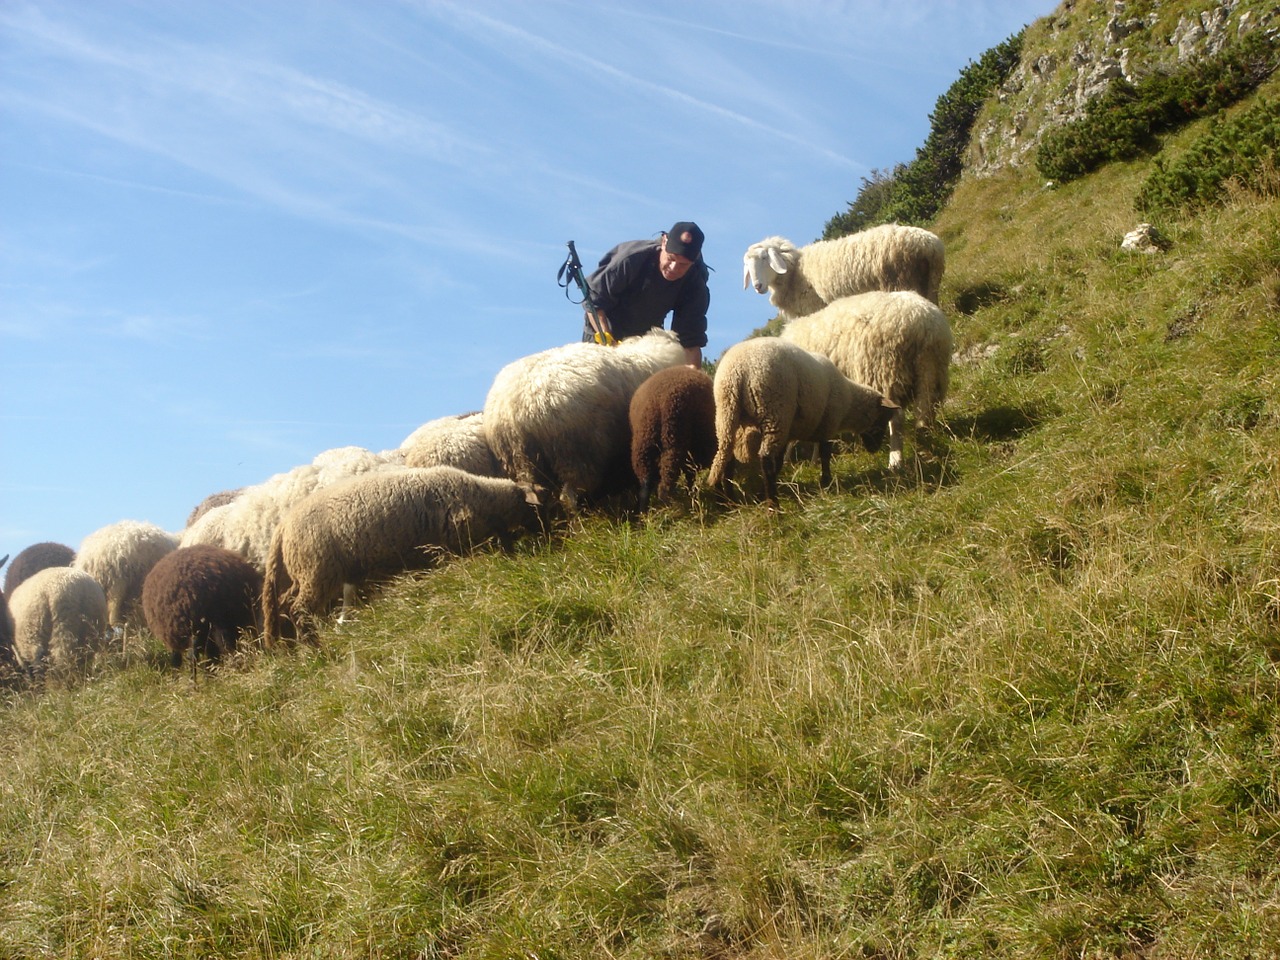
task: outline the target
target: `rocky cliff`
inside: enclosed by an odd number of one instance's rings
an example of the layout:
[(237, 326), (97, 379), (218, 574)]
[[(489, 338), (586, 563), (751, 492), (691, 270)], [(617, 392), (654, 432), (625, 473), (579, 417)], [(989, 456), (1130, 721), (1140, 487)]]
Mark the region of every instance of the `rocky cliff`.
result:
[(1029, 26), (1024, 37), (1021, 61), (985, 108), (974, 126), (965, 166), (968, 173), (984, 177), (1008, 166), (1032, 165), (1041, 133), (1050, 127), (1082, 116), (1086, 103), (1119, 77), (1134, 83), (1154, 71), (1167, 70), (1193, 59), (1213, 56), (1234, 39), (1260, 29), (1280, 43), (1280, 0), (1064, 0), (1054, 12)]

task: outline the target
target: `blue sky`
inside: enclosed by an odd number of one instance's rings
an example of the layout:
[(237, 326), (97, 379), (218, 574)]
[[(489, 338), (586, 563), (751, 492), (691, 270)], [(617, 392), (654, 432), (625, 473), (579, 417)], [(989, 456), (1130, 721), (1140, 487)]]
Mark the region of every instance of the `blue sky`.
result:
[(554, 280), (571, 238), (589, 267), (616, 241), (654, 236), (677, 220), (695, 219), (706, 231), (705, 258), (712, 268), (709, 359), (773, 316), (766, 297), (741, 289), (741, 253), (752, 242), (777, 233), (807, 243), (856, 195), (863, 176), (911, 159), (928, 134), (928, 114), (965, 65), (1056, 6), (1051, 0), (859, 0), (703, 0), (682, 4), (556, 0), (183, 0), (2, 0), (0, 21), (0, 557), (43, 539), (77, 546), (93, 530), (122, 519), (148, 520), (175, 532), (206, 494), (262, 481), (337, 446), (393, 449), (422, 422), (480, 408), (497, 370), (515, 358), (578, 339), (581, 318)]

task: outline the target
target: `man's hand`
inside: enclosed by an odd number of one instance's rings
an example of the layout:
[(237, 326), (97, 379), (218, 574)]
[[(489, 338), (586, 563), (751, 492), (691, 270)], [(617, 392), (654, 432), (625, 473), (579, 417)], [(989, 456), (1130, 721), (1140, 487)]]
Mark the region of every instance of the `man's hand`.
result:
[(702, 349), (698, 347), (689, 348), (689, 347), (684, 348), (687, 366), (688, 365), (696, 369), (701, 369), (702, 359)]

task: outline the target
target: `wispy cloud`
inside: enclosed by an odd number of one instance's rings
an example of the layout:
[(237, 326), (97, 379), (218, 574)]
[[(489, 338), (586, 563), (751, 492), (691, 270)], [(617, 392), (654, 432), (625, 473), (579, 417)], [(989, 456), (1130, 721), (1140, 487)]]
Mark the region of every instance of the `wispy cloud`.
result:
[[(232, 56), (207, 48), (156, 39), (142, 48), (91, 39), (29, 6), (0, 12), (0, 25), (45, 55), (38, 65), (23, 64), (27, 83), (0, 90), (0, 107), (36, 113), (175, 163), (295, 216), (392, 233), (422, 242), (435, 240), (432, 231), (352, 211), (343, 198), (371, 191), (383, 194), (404, 188), (401, 175), (387, 164), (386, 155), (397, 157), (397, 163), (416, 162), (420, 171), (443, 168), (471, 174), (499, 160), (491, 147), (442, 124), (349, 87), (280, 64)], [(382, 162), (370, 162), (369, 150), (382, 155)]]
[(645, 95), (655, 94), (665, 99), (753, 132), (799, 147), (838, 165), (855, 170), (865, 170), (865, 166), (831, 149), (739, 112), (700, 98), (673, 87), (633, 74), (583, 52), (557, 43), (512, 24), (487, 15), (469, 6), (431, 4), (429, 9), (434, 12), (445, 10), (457, 22), (480, 28), (479, 34), (506, 43), (508, 50), (526, 54), (533, 49), (558, 63), (571, 66), (575, 70), (606, 76)]

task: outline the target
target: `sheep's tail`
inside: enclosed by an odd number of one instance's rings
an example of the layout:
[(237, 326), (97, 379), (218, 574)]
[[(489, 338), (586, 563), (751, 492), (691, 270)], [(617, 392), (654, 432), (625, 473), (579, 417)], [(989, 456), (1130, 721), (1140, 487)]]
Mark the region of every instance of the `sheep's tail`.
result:
[(281, 615), (281, 581), (289, 578), (283, 559), (283, 538), (279, 527), (272, 538), (266, 563), (262, 594), (263, 638), (265, 647), (270, 650), (277, 645), (281, 639), (280, 621)]
[(748, 407), (742, 395), (745, 385), (731, 375), (725, 377), (724, 385), (717, 385), (715, 404), (715, 413), (717, 449), (708, 474), (707, 483), (710, 488), (719, 488), (730, 476), (735, 462), (746, 464), (752, 462), (758, 454), (762, 438), (759, 425), (743, 421)]
[(712, 461), (706, 480), (707, 486), (713, 490), (722, 487), (727, 477), (730, 465), (731, 453), (727, 448), (719, 448)]

